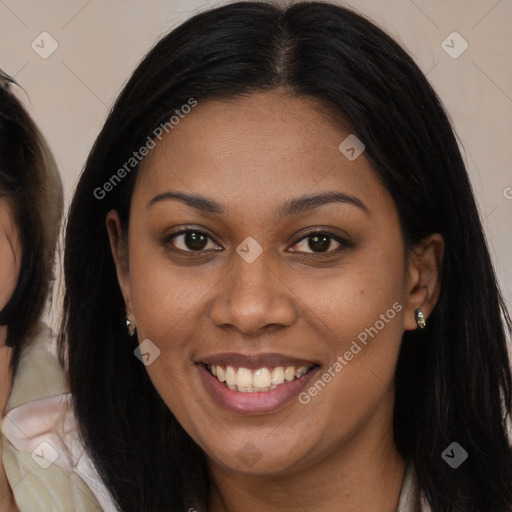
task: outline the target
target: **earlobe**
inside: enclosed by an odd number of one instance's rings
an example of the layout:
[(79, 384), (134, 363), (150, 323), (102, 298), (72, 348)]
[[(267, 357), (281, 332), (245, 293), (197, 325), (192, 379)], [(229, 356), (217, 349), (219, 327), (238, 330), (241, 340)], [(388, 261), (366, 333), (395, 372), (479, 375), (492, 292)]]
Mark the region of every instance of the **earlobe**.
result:
[(406, 305), (404, 313), (404, 330), (415, 330), (419, 328), (424, 328), (438, 300), (441, 289), (441, 274), (444, 251), (444, 239), (438, 232), (428, 236), (409, 252), (406, 285)]
[(111, 250), (116, 270), (118, 282), (124, 299), (126, 311), (132, 312), (131, 299), (131, 290), (129, 277), (128, 250), (117, 210), (110, 210), (106, 217), (106, 225), (110, 243)]

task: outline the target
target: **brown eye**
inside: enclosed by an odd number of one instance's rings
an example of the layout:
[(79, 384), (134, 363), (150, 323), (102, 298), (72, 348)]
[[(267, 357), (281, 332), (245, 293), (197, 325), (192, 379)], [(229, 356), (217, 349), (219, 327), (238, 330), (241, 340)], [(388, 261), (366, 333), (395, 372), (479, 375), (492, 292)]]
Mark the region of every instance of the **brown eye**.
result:
[(202, 251), (207, 249), (208, 241), (212, 242), (214, 247), (210, 247), (210, 249), (218, 247), (216, 245), (203, 231), (187, 229), (175, 233), (166, 238), (166, 243), (171, 243), (172, 246), (178, 249), (189, 252), (195, 252)]
[(315, 252), (319, 251), (320, 252), (326, 252), (329, 248), (331, 244), (331, 237), (324, 235), (315, 235), (307, 237), (309, 241), (307, 246)]
[[(341, 247), (347, 247), (351, 244), (338, 235), (333, 233), (322, 231), (308, 233), (291, 247), (302, 246), (302, 249), (294, 249), (294, 252), (309, 252), (304, 249), (310, 249), (311, 253), (315, 253), (319, 254), (324, 253), (332, 253)], [(332, 246), (333, 241), (339, 246), (333, 250), (329, 250)]]

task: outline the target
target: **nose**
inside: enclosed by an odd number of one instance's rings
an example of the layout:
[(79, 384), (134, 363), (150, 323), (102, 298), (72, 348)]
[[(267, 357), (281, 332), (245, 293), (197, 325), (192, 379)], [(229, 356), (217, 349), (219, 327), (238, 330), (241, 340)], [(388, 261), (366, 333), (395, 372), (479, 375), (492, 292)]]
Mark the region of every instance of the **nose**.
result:
[(211, 320), (215, 325), (224, 329), (232, 328), (248, 336), (255, 336), (284, 327), (290, 327), (296, 320), (296, 308), (294, 304), (295, 295), (286, 279), (279, 275), (276, 262), (271, 262), (265, 250), (258, 258), (249, 263), (235, 253), (230, 270), (222, 281), (222, 285), (215, 296), (210, 310)]

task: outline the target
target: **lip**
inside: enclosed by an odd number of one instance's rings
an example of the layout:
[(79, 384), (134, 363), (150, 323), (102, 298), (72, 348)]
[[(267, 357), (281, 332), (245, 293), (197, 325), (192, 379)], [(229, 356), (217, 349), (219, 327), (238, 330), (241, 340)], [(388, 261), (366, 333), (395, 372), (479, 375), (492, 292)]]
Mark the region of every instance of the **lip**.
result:
[(284, 407), (300, 394), (302, 390), (316, 373), (320, 370), (320, 366), (315, 366), (307, 373), (298, 379), (289, 382), (285, 382), (274, 389), (262, 392), (241, 392), (230, 389), (222, 383), (209, 372), (204, 364), (197, 363), (196, 366), (200, 377), (206, 389), (216, 402), (229, 411), (238, 414), (246, 415), (265, 414), (273, 413)]
[(318, 363), (315, 361), (301, 359), (286, 355), (277, 353), (246, 354), (234, 353), (224, 353), (220, 354), (214, 354), (198, 358), (197, 363), (202, 363), (206, 365), (212, 365), (242, 367), (254, 370), (264, 367), (271, 368), (282, 366), (284, 367), (293, 366), (297, 367), (302, 366), (310, 366)]

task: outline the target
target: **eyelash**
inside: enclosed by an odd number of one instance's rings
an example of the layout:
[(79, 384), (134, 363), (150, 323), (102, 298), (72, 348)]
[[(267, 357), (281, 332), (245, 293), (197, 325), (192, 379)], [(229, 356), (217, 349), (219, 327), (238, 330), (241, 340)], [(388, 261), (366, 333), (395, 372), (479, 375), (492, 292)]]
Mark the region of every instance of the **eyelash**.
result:
[[(342, 237), (338, 234), (327, 229), (312, 231), (308, 232), (294, 242), (291, 246), (296, 245), (306, 239), (318, 235), (326, 235), (340, 244), (340, 246), (336, 249), (328, 251), (324, 253), (317, 253), (313, 252), (305, 253), (302, 251), (292, 251), (294, 252), (311, 255), (318, 257), (327, 257), (344, 249), (352, 247), (352, 243)], [(163, 241), (163, 245), (168, 246), (170, 241), (179, 236), (187, 233), (192, 232), (204, 235), (210, 240), (215, 242), (206, 232), (196, 229), (186, 228), (168, 235)], [(197, 251), (180, 249), (173, 247), (173, 250), (194, 254), (201, 256), (210, 251), (206, 250)]]

